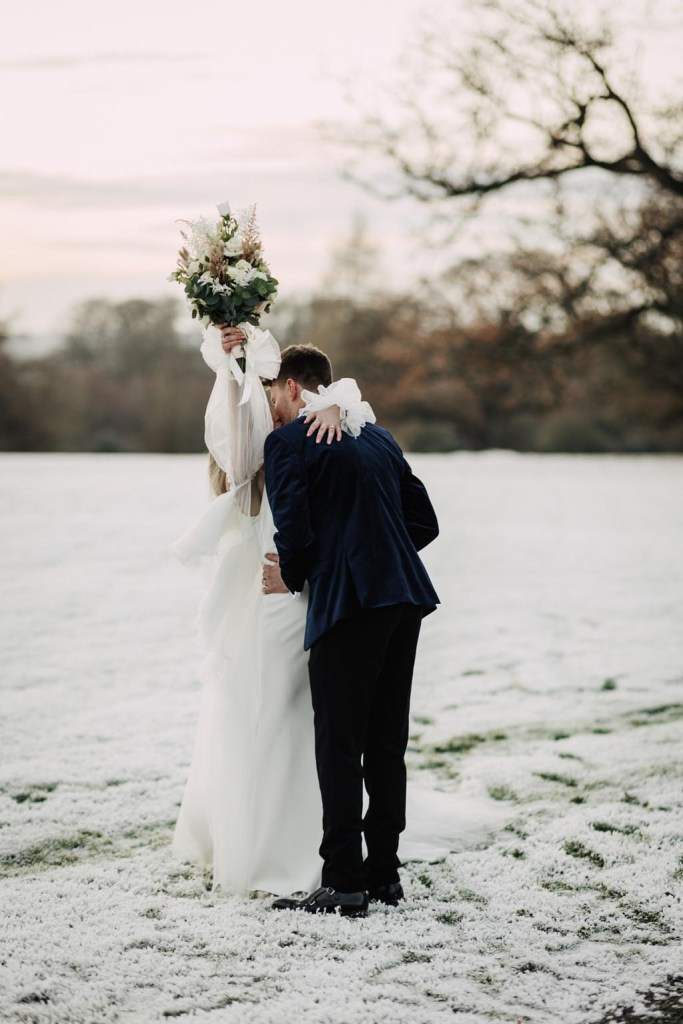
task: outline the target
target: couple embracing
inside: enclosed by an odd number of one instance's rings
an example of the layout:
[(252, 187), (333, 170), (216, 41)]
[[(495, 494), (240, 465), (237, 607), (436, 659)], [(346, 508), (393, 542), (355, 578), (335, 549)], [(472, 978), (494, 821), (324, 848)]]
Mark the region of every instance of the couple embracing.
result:
[(206, 654), (201, 673), (203, 688), (194, 753), (174, 838), (175, 853), (212, 869), (214, 885), (233, 893), (263, 892), (278, 895), (272, 907), (365, 917), (370, 900), (396, 906), (403, 897), (399, 874), (398, 839), (406, 824), (406, 752), (413, 667), (422, 618), (434, 609), (439, 601), (417, 552), (439, 535), (437, 521), (426, 490), (412, 472), (393, 436), (374, 424), (374, 416), (351, 379), (333, 383), (329, 358), (313, 346), (291, 346), (281, 354), (271, 336), (263, 334), (243, 373), (234, 369), (234, 349), (245, 340), (237, 328), (208, 331), (202, 354), (218, 375), (207, 412), (206, 435), (217, 496), (200, 519), (173, 547), (179, 558), (187, 562), (212, 554), (213, 573), (197, 619)]

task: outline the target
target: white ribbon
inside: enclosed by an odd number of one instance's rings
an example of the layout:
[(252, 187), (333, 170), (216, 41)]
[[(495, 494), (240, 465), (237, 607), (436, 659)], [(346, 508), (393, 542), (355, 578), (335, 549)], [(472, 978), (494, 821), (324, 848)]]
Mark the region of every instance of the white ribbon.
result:
[[(235, 348), (228, 354), (222, 348), (220, 330), (212, 325), (203, 329), (204, 340), (200, 350), (204, 360), (217, 374), (226, 368), (239, 385), (245, 383), (239, 405), (247, 404), (255, 382), (260, 378), (271, 380), (277, 377), (281, 361), (281, 356), (279, 346), (270, 331), (265, 331), (245, 323), (238, 326), (246, 335), (245, 344)], [(238, 362), (238, 358), (244, 358), (246, 363), (244, 372)]]
[[(205, 416), (205, 443), (220, 467), (230, 475), (232, 471), (230, 455), (230, 416), (228, 390), (228, 382), (232, 377), (241, 388), (240, 407), (250, 400), (255, 385), (262, 378), (269, 380), (277, 377), (281, 361), (280, 349), (272, 334), (244, 323), (239, 326), (246, 335), (245, 345), (234, 348), (228, 355), (222, 348), (220, 330), (213, 325), (204, 328), (201, 353), (206, 363), (216, 374), (216, 380), (208, 401)], [(245, 371), (240, 367), (235, 356), (241, 354), (245, 361)]]
[(345, 432), (354, 437), (358, 437), (362, 428), (367, 422), (376, 423), (376, 417), (372, 408), (368, 402), (362, 400), (360, 390), (355, 380), (350, 378), (342, 378), (328, 386), (319, 385), (317, 394), (306, 390), (302, 391), (301, 397), (306, 404), (299, 415), (303, 416), (329, 408), (334, 405), (338, 405), (340, 409), (341, 427)]

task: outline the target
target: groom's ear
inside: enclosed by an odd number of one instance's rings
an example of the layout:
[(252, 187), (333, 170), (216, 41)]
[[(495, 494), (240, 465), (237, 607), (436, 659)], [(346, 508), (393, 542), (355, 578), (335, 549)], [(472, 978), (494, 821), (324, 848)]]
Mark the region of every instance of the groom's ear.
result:
[(300, 386), (296, 380), (289, 378), (286, 383), (288, 397), (293, 403), (299, 400), (300, 396)]

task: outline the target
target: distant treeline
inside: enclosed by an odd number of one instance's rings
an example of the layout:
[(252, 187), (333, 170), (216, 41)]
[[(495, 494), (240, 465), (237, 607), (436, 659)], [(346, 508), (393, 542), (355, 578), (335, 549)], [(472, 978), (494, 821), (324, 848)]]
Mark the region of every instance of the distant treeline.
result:
[[(380, 254), (358, 221), (315, 295), (293, 302), (278, 300), (270, 325), (281, 344), (313, 342), (330, 353), (336, 377), (355, 376), (379, 417), (407, 449), (433, 451), (503, 447), (529, 451), (604, 452), (682, 452), (683, 448), (683, 108), (666, 77), (652, 96), (622, 52), (623, 17), (600, 17), (600, 31), (560, 0), (527, 4), (485, 0), (475, 41), (445, 28), (411, 40), (407, 79), (395, 82), (396, 117), (383, 102), (353, 125), (346, 139), (356, 177), (378, 195), (415, 200), (427, 214), (420, 252), (441, 246), (444, 269), (456, 258), (450, 248), (467, 225), (477, 244), (432, 280), (415, 279), (408, 294), (389, 294)], [(203, 413), (213, 377), (198, 354), (199, 338), (184, 335), (176, 302), (164, 300), (113, 303), (95, 299), (77, 308), (59, 351), (40, 359), (12, 359), (0, 333), (0, 449), (189, 452), (203, 450)], [(536, 196), (535, 213), (515, 213), (515, 196)], [(528, 131), (529, 145), (509, 145), (522, 124)], [(496, 218), (495, 239), (479, 219), (486, 212)]]
[[(666, 338), (646, 339), (636, 347), (617, 333), (594, 343), (563, 335), (554, 339), (509, 322), (462, 324), (455, 312), (409, 296), (374, 294), (354, 299), (348, 295), (323, 294), (281, 307), (272, 328), (282, 346), (295, 342), (317, 344), (330, 354), (336, 377), (354, 376), (377, 413), (378, 421), (392, 430), (407, 451), (440, 451), (500, 447), (528, 451), (602, 452), (683, 452), (683, 395), (672, 360), (680, 360), (680, 339), (668, 342), (677, 348), (666, 357)], [(0, 449), (22, 451), (203, 452), (203, 414), (214, 377), (198, 353), (200, 337), (186, 335), (175, 300), (163, 300), (87, 301), (76, 309), (61, 348), (41, 358), (23, 359), (9, 355), (6, 331), (0, 349)]]

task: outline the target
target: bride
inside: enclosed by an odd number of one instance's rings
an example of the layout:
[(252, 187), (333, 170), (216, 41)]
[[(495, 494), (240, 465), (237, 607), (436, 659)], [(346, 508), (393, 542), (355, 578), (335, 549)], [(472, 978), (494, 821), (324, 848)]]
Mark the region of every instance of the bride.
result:
[[(206, 653), (200, 672), (202, 692), (192, 763), (174, 835), (173, 850), (181, 859), (194, 861), (213, 871), (213, 885), (231, 893), (312, 891), (319, 885), (321, 861), (317, 852), (320, 841), (322, 811), (316, 771), (311, 701), (303, 639), (306, 614), (306, 594), (295, 601), (278, 578), (273, 537), (275, 530), (264, 484), (263, 453), (266, 436), (276, 426), (262, 381), (277, 378), (281, 352), (269, 332), (253, 332), (245, 348), (246, 366), (242, 370), (233, 353), (245, 339), (237, 329), (223, 328), (224, 346), (217, 328), (207, 329), (201, 354), (218, 375), (206, 412), (206, 438), (215, 498), (200, 518), (172, 547), (178, 559), (189, 564), (213, 555), (213, 574), (198, 613), (199, 634)], [(324, 400), (315, 395), (317, 412), (311, 415), (311, 430), (332, 442), (339, 428), (357, 431), (366, 419), (375, 419), (367, 403), (362, 403), (354, 381), (346, 380), (331, 385)], [(344, 420), (339, 417), (341, 403), (345, 406)]]

